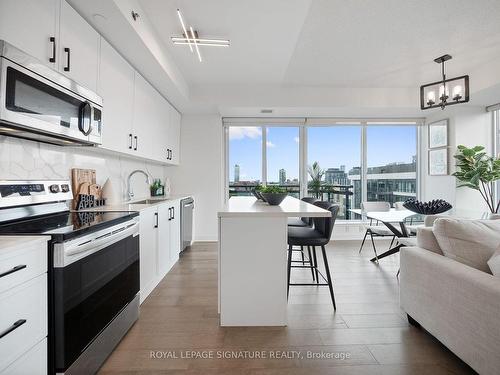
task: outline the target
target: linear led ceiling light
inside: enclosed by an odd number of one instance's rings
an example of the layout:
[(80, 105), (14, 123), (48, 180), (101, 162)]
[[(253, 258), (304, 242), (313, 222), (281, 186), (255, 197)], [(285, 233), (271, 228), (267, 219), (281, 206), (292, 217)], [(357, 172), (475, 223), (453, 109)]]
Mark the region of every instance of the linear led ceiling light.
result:
[(199, 47), (227, 47), (230, 45), (230, 41), (226, 39), (210, 38), (199, 38), (198, 31), (194, 30), (192, 26), (189, 27), (189, 31), (187, 28), (182, 15), (179, 9), (177, 10), (178, 17), (182, 28), (183, 34), (182, 36), (172, 36), (171, 39), (174, 45), (188, 45), (192, 53), (195, 49), (199, 60), (202, 63), (202, 59)]

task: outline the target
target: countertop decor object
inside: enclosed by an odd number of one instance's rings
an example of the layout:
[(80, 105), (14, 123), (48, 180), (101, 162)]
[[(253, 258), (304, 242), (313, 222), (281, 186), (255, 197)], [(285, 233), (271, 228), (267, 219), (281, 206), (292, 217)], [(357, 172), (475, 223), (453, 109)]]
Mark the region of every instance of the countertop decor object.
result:
[(280, 205), (283, 200), (285, 199), (288, 194), (285, 189), (278, 186), (267, 186), (263, 188), (262, 188), (259, 192), (263, 199), (270, 205)]
[(434, 200), (427, 202), (421, 202), (414, 199), (410, 199), (404, 202), (403, 207), (413, 212), (420, 214), (429, 215), (433, 215), (443, 213), (451, 209), (452, 205), (446, 201), (441, 199)]

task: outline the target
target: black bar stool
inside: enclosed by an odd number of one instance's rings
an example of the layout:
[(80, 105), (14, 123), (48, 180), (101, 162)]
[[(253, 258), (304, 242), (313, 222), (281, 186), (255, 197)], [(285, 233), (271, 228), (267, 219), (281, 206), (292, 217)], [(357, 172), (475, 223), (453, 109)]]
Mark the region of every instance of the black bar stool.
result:
[[(299, 218), (297, 217), (288, 218), (288, 227), (313, 227), (313, 222), (312, 218), (308, 217), (303, 217)], [(302, 260), (300, 261), (293, 261), (291, 262), (301, 263), (305, 266), (306, 262), (310, 264), (313, 281), (315, 280), (315, 275), (312, 266), (312, 260), (311, 251), (308, 246), (308, 260), (305, 259), (304, 254), (304, 248), (302, 245), (299, 249), (293, 249), (293, 251), (300, 251)], [(313, 197), (304, 197), (300, 199), (307, 203), (313, 204), (319, 200)]]
[[(339, 209), (339, 205), (328, 202), (319, 201), (314, 203), (315, 205), (331, 212), (331, 217), (318, 217), (313, 218), (313, 227), (288, 227), (288, 258), (287, 277), (288, 277), (287, 292), (288, 296), (290, 286), (328, 286), (330, 290), (330, 294), (335, 311), (336, 307), (333, 288), (325, 246), (330, 240), (334, 225)], [(306, 246), (310, 249), (312, 249), (313, 259), (310, 265), (292, 266), (293, 246)], [(290, 283), (291, 275), (291, 268), (310, 268), (316, 275), (315, 279), (316, 283)], [(321, 247), (325, 269), (326, 277), (318, 270), (318, 265), (316, 255), (316, 245)], [(319, 284), (319, 276), (321, 276), (326, 283)]]

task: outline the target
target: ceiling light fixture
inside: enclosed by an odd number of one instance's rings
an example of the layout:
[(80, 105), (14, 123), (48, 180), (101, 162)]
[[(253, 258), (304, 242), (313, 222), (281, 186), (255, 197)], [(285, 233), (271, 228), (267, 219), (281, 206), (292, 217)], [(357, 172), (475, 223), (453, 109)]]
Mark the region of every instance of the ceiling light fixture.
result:
[(188, 45), (192, 53), (195, 49), (200, 62), (202, 62), (200, 47), (229, 47), (230, 41), (226, 39), (217, 39), (199, 38), (198, 31), (194, 30), (192, 26), (189, 27), (189, 31), (187, 28), (182, 15), (179, 8), (177, 11), (178, 16), (183, 32), (183, 36), (172, 36), (171, 39), (174, 45)]
[[(445, 62), (453, 58), (447, 54), (434, 59), (436, 63), (441, 64), (442, 70), (442, 80), (428, 84), (422, 85), (420, 88), (420, 101), (422, 110), (439, 107), (444, 110), (445, 106), (456, 104), (469, 102), (469, 76), (467, 75), (449, 79), (446, 79), (445, 68)], [(450, 96), (450, 88), (452, 88), (451, 93), (451, 99)]]
[(182, 13), (181, 15), (180, 9), (177, 9), (177, 11), (178, 17), (182, 27), (185, 38), (184, 38), (187, 42), (191, 51), (192, 53), (193, 51), (193, 49), (190, 40), (185, 24), (183, 20)]
[(191, 32), (191, 36), (193, 40), (198, 57), (200, 62), (202, 62), (202, 60), (199, 48), (196, 39), (197, 39), (197, 35), (196, 37), (193, 29), (191, 25), (190, 30)]

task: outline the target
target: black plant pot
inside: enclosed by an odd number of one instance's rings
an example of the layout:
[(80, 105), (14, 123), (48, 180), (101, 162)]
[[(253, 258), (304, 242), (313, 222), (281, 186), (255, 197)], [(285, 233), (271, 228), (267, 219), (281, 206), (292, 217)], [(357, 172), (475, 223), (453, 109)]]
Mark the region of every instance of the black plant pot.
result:
[(285, 199), (288, 194), (289, 193), (260, 193), (264, 200), (270, 205), (278, 205)]

